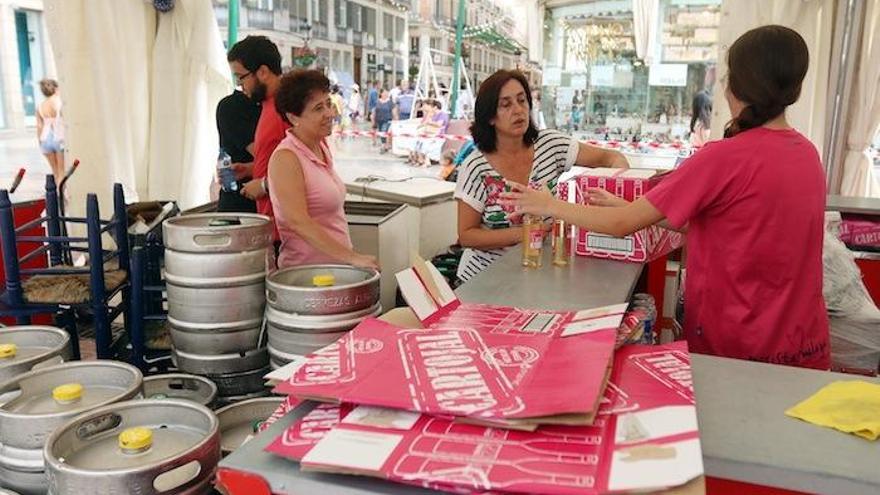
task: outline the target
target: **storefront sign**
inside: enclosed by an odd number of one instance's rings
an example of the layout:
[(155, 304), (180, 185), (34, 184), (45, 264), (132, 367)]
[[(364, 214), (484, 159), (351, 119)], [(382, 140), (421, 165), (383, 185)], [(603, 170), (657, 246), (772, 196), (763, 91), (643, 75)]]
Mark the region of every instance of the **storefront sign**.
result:
[(587, 78), (586, 74), (571, 74), (571, 87), (577, 90), (587, 89)]
[(687, 64), (652, 64), (649, 70), (649, 86), (665, 86), (684, 87), (687, 83)]
[(611, 65), (593, 65), (590, 69), (590, 85), (593, 87), (614, 87), (614, 82), (615, 66)]
[(561, 86), (562, 72), (561, 68), (557, 67), (548, 67), (544, 69), (543, 76), (543, 86)]

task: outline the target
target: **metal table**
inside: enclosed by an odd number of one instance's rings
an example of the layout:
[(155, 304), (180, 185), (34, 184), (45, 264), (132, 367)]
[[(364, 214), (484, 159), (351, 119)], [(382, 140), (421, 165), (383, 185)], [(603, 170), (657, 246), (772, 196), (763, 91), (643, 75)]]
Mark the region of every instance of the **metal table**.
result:
[[(784, 415), (784, 410), (806, 398), (826, 384), (838, 380), (865, 379), (854, 376), (692, 354), (692, 362), (702, 445), (707, 476), (745, 483), (814, 493), (843, 494), (880, 494), (880, 444), (802, 422)], [(614, 303), (627, 299), (642, 269), (641, 265), (576, 257), (568, 268), (546, 266), (538, 271), (520, 268), (520, 251), (515, 248), (456, 292), (463, 301), (488, 303), (536, 308), (571, 309)], [(262, 452), (262, 448), (281, 433), (296, 417), (288, 416), (222, 461), (221, 466), (259, 474), (271, 482), (273, 489), (297, 494), (328, 493), (347, 495), (370, 493), (430, 493), (423, 490), (371, 479), (302, 473), (296, 464)]]
[(880, 215), (880, 198), (869, 198), (853, 197), (833, 195), (828, 195), (826, 205), (826, 210), (831, 211), (838, 211), (842, 213), (866, 214), (871, 215)]
[(273, 493), (282, 493), (292, 495), (352, 495), (375, 494), (400, 495), (406, 494), (423, 495), (436, 495), (436, 491), (427, 490), (368, 477), (308, 472), (301, 471), (298, 463), (264, 451), (264, 448), (285, 431), (288, 426), (301, 418), (313, 408), (314, 404), (301, 405), (221, 461), (220, 466), (259, 475), (270, 485)]
[(870, 442), (854, 436), (806, 423), (784, 415), (784, 411), (814, 393), (823, 386), (838, 380), (864, 380), (880, 384), (880, 379), (692, 354), (692, 365), (705, 470), (708, 476), (812, 493), (835, 494), (880, 494), (880, 442)]
[[(556, 309), (580, 309), (628, 301), (643, 265), (576, 257), (568, 267), (555, 267), (549, 264), (549, 253), (545, 254), (545, 266), (539, 270), (526, 270), (521, 267), (519, 249), (514, 248), (489, 268), (457, 291), (460, 299), (466, 302), (493, 303), (524, 307)], [(305, 472), (300, 471), (298, 463), (264, 452), (264, 448), (276, 438), (292, 423), (307, 413), (311, 406), (300, 406), (220, 462), (220, 467), (259, 475), (269, 483), (273, 492), (300, 495), (322, 494), (345, 495), (357, 495), (370, 493), (397, 494), (428, 494), (436, 492), (370, 478)]]
[(603, 306), (628, 301), (645, 265), (639, 264), (574, 256), (567, 267), (559, 267), (551, 265), (551, 250), (545, 247), (543, 255), (543, 266), (540, 270), (521, 267), (521, 249), (516, 245), (488, 268), (457, 289), (456, 293), (462, 302), (495, 304), (534, 309), (573, 310)]

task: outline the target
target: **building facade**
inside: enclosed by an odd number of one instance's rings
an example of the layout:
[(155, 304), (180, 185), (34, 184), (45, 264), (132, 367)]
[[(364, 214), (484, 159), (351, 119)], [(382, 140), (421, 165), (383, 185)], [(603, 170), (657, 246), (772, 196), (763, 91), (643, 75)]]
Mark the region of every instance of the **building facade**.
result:
[[(466, 70), (474, 87), (498, 69), (526, 68), (529, 62), (528, 47), (521, 42), (511, 10), (500, 6), (492, 0), (466, 0), (465, 34), (462, 53)], [(415, 0), (410, 16), (409, 51), (412, 78), (426, 52), (431, 57), (438, 80), (448, 86), (452, 78), (454, 59), (456, 22), (458, 10), (458, 0)], [(507, 42), (499, 41), (506, 38)]]
[[(296, 51), (306, 44), (317, 53), (317, 67), (326, 68), (331, 78), (344, 84), (357, 83), (362, 85), (369, 81), (378, 80), (387, 85), (408, 73), (407, 40), (407, 15), (410, 8), (410, 0), (240, 0), (239, 40), (248, 35), (266, 35), (278, 45), (282, 55), (282, 62), (285, 67), (292, 66)], [(214, 0), (215, 12), (225, 40), (228, 27), (228, 0)]]
[(54, 78), (56, 73), (54, 61), (43, 15), (43, 0), (0, 0), (0, 129), (12, 129), (19, 130), (35, 125), (36, 109), (43, 97), (39, 90), (39, 81), (44, 78)]

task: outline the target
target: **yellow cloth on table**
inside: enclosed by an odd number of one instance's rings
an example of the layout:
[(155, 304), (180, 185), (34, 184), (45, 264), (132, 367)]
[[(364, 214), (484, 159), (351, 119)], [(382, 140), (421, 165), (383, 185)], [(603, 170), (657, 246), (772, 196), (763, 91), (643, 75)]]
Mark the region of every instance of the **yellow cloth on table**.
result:
[(842, 381), (832, 383), (822, 388), (812, 396), (786, 411), (785, 414), (817, 425), (833, 428), (848, 433), (852, 433), (868, 440), (877, 440), (880, 435), (880, 385), (862, 381)]

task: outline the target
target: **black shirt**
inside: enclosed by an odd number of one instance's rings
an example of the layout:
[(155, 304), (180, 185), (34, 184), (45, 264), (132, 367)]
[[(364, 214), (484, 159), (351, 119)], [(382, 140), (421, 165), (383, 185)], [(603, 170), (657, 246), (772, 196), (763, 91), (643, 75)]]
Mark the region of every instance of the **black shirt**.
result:
[[(224, 98), (218, 103), (216, 111), (216, 118), (221, 148), (231, 157), (233, 163), (244, 163), (251, 162), (255, 159), (246, 148), (254, 142), (254, 137), (261, 110), (260, 104), (253, 101), (240, 91), (236, 90), (230, 95)], [(256, 206), (254, 201), (248, 199), (236, 192), (220, 191), (219, 212), (256, 212)]]

